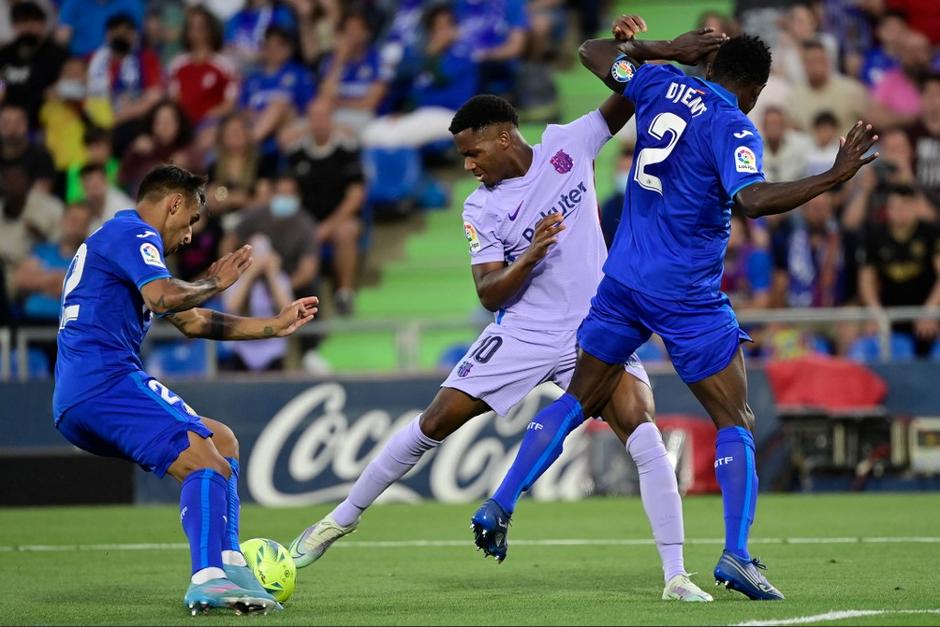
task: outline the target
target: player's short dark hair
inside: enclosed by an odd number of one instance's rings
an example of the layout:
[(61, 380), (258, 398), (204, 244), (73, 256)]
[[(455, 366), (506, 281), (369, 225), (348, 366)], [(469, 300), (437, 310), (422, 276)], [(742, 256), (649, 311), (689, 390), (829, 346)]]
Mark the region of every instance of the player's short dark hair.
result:
[(9, 15), (11, 23), (16, 24), (26, 22), (45, 21), (47, 17), (46, 13), (38, 3), (26, 0), (12, 5), (10, 9)]
[(833, 112), (828, 110), (823, 110), (813, 117), (812, 126), (814, 129), (822, 126), (830, 126), (836, 128), (839, 126), (838, 120)]
[(749, 35), (742, 35), (730, 39), (720, 47), (712, 63), (712, 75), (715, 80), (726, 80), (740, 86), (757, 85), (764, 85), (769, 77), (772, 58), (770, 49), (764, 41), (757, 36)]
[(518, 126), (518, 114), (508, 101), (498, 96), (489, 94), (475, 95), (465, 102), (456, 112), (449, 127), (450, 132), (455, 135), (467, 129), (478, 131), (492, 124), (503, 123), (510, 123), (514, 126)]
[(207, 180), (204, 176), (195, 174), (181, 167), (170, 164), (163, 164), (155, 167), (148, 172), (139, 186), (137, 194), (137, 203), (148, 199), (155, 201), (160, 200), (173, 193), (180, 193), (196, 197), (201, 206), (205, 201), (205, 188)]
[(95, 162), (90, 162), (83, 165), (80, 169), (79, 174), (81, 178), (84, 178), (86, 175), (94, 173), (100, 173), (104, 176), (108, 175), (107, 174), (104, 164)]
[(137, 23), (130, 14), (121, 12), (123, 13), (118, 13), (112, 16), (106, 21), (105, 27), (106, 33), (122, 26), (127, 26), (136, 31), (138, 27)]

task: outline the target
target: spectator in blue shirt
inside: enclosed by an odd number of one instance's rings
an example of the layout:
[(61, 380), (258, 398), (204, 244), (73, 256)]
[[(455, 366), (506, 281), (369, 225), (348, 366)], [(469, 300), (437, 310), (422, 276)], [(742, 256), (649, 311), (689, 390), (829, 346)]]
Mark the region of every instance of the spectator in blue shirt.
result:
[(66, 208), (61, 219), (61, 234), (58, 242), (44, 242), (36, 245), (29, 257), (18, 266), (13, 277), (15, 291), (21, 301), (23, 316), (32, 324), (56, 323), (59, 317), (61, 292), (65, 273), (77, 250), (88, 235), (93, 216), (89, 207), (83, 204), (75, 204)]
[(375, 31), (366, 13), (359, 8), (346, 11), (341, 21), (335, 51), (324, 59), (321, 72), (324, 77), (321, 87), (323, 98), (335, 109), (334, 120), (359, 135), (368, 123), (374, 119), (387, 91), (388, 76), (383, 71), (380, 55), (374, 41)]
[(268, 26), (261, 52), (261, 67), (245, 79), (240, 99), (240, 105), (251, 112), (253, 119), (253, 136), (255, 141), (262, 143), (262, 154), (270, 154), (277, 150), (275, 136), (295, 116), (302, 113), (316, 92), (311, 74), (305, 66), (294, 59), (295, 45), (292, 33), (278, 26)]
[(293, 33), (297, 22), (292, 11), (286, 6), (274, 0), (249, 0), (248, 6), (237, 12), (226, 22), (224, 38), (228, 53), (240, 64), (253, 64), (258, 58), (265, 41), (268, 27), (277, 26)]
[(363, 143), (369, 146), (395, 147), (402, 146), (420, 146), (440, 140), (450, 140), (449, 125), (457, 109), (477, 91), (477, 68), (466, 45), (459, 41), (459, 31), (453, 9), (446, 5), (437, 5), (428, 10), (422, 21), (426, 35), (423, 45), (407, 51), (401, 66), (401, 82), (411, 85), (405, 100), (406, 115), (383, 116), (369, 125), (363, 134)]
[(529, 24), (523, 0), (458, 0), (454, 6), (460, 28), (462, 41), (474, 52), (474, 60), (481, 64), (481, 92), (505, 95), (512, 93), (519, 61), (524, 52)]
[(122, 14), (130, 16), (138, 29), (142, 26), (144, 14), (143, 0), (63, 0), (59, 15), (59, 25), (55, 36), (60, 44), (68, 47), (71, 55), (86, 57), (102, 46), (105, 41), (106, 25), (110, 18)]
[(904, 15), (897, 12), (887, 12), (879, 19), (876, 30), (878, 44), (865, 52), (860, 73), (860, 79), (869, 87), (874, 87), (881, 79), (885, 72), (898, 66), (899, 50), (901, 42), (908, 30)]

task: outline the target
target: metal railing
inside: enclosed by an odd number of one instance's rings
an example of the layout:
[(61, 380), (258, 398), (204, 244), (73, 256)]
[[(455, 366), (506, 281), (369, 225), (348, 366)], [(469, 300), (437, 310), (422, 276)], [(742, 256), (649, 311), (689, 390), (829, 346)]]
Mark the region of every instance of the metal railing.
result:
[[(891, 357), (891, 324), (928, 318), (940, 320), (940, 308), (901, 307), (876, 310), (860, 307), (837, 308), (774, 309), (745, 311), (738, 314), (739, 321), (745, 325), (782, 324), (798, 326), (831, 325), (842, 322), (873, 322), (877, 325), (881, 359), (888, 362)], [(436, 331), (479, 331), (485, 324), (472, 320), (415, 320), (404, 321), (353, 321), (341, 320), (313, 322), (300, 329), (294, 337), (329, 336), (350, 333), (381, 332), (394, 334), (397, 357), (397, 372), (420, 373), (420, 349), (423, 335)], [(0, 327), (0, 380), (10, 380), (12, 373), (13, 346), (15, 345), (16, 374), (19, 381), (28, 379), (28, 348), (31, 344), (55, 342), (57, 332), (56, 327), (20, 327), (14, 331), (6, 327)], [(150, 329), (144, 347), (156, 341), (181, 339), (180, 332), (168, 323), (158, 322)], [(218, 374), (218, 354), (215, 342), (207, 342), (207, 362), (206, 377), (213, 378)]]

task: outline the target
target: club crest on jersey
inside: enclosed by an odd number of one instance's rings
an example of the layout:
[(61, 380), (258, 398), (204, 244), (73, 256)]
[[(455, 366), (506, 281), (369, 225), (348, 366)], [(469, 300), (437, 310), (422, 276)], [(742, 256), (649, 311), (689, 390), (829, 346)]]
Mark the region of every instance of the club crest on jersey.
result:
[(481, 245), (478, 236), (477, 231), (471, 223), (465, 221), (464, 225), (466, 238), (469, 244), (469, 249), (471, 253), (479, 252)]
[(140, 253), (145, 264), (165, 269), (165, 266), (161, 258), (159, 251), (155, 245), (149, 242), (146, 242), (140, 246)]
[(564, 150), (560, 150), (551, 158), (550, 162), (558, 173), (563, 174), (570, 172), (573, 166), (573, 160)]
[(470, 372), (472, 368), (473, 364), (471, 361), (467, 360), (462, 362), (459, 367), (457, 373), (459, 377), (466, 377)]
[(615, 60), (611, 68), (611, 75), (615, 81), (622, 83), (626, 83), (633, 79), (635, 68), (625, 57), (620, 57)]
[(756, 156), (752, 150), (745, 146), (739, 146), (735, 151), (735, 167), (737, 172), (758, 173)]

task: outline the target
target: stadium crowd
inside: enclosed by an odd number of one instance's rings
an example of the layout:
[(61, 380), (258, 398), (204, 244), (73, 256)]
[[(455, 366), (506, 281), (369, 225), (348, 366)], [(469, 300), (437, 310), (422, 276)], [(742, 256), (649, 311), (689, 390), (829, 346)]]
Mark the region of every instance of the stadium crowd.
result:
[[(120, 210), (132, 206), (136, 187), (150, 167), (168, 160), (208, 176), (208, 216), (197, 224), (193, 243), (176, 258), (174, 272), (183, 279), (197, 278), (216, 257), (247, 241), (254, 245), (255, 264), (219, 304), (227, 311), (266, 315), (299, 294), (322, 292), (321, 277), (328, 277), (338, 316), (354, 312), (357, 278), (373, 218), (441, 204), (447, 193), (423, 168), (453, 159), (448, 126), (454, 111), (474, 92), (498, 93), (511, 99), (528, 121), (560, 119), (551, 72), (568, 31), (599, 33), (611, 3), (523, 0), (8, 0), (0, 20), (0, 324), (56, 325), (64, 272), (85, 235)], [(881, 133), (881, 158), (838, 192), (823, 195), (793, 214), (754, 222), (734, 217), (723, 286), (739, 310), (791, 307), (940, 305), (940, 247), (936, 227), (940, 198), (940, 17), (933, 0), (738, 0), (734, 15), (704, 13), (700, 22), (733, 35), (743, 30), (760, 34), (773, 46), (774, 71), (752, 115), (765, 140), (764, 166), (769, 181), (789, 180), (824, 170), (832, 163), (841, 135), (858, 119), (870, 120)], [(772, 325), (755, 330), (754, 352), (764, 356), (790, 356), (810, 349), (871, 360), (879, 350), (869, 325), (839, 324), (835, 333), (804, 333)], [(936, 320), (897, 326), (893, 346), (895, 357), (940, 357)], [(273, 339), (243, 347), (230, 358), (235, 368), (259, 370), (281, 367), (287, 349), (283, 340)], [(617, 191), (602, 208), (605, 235), (615, 229), (633, 153), (628, 135), (617, 156)]]

